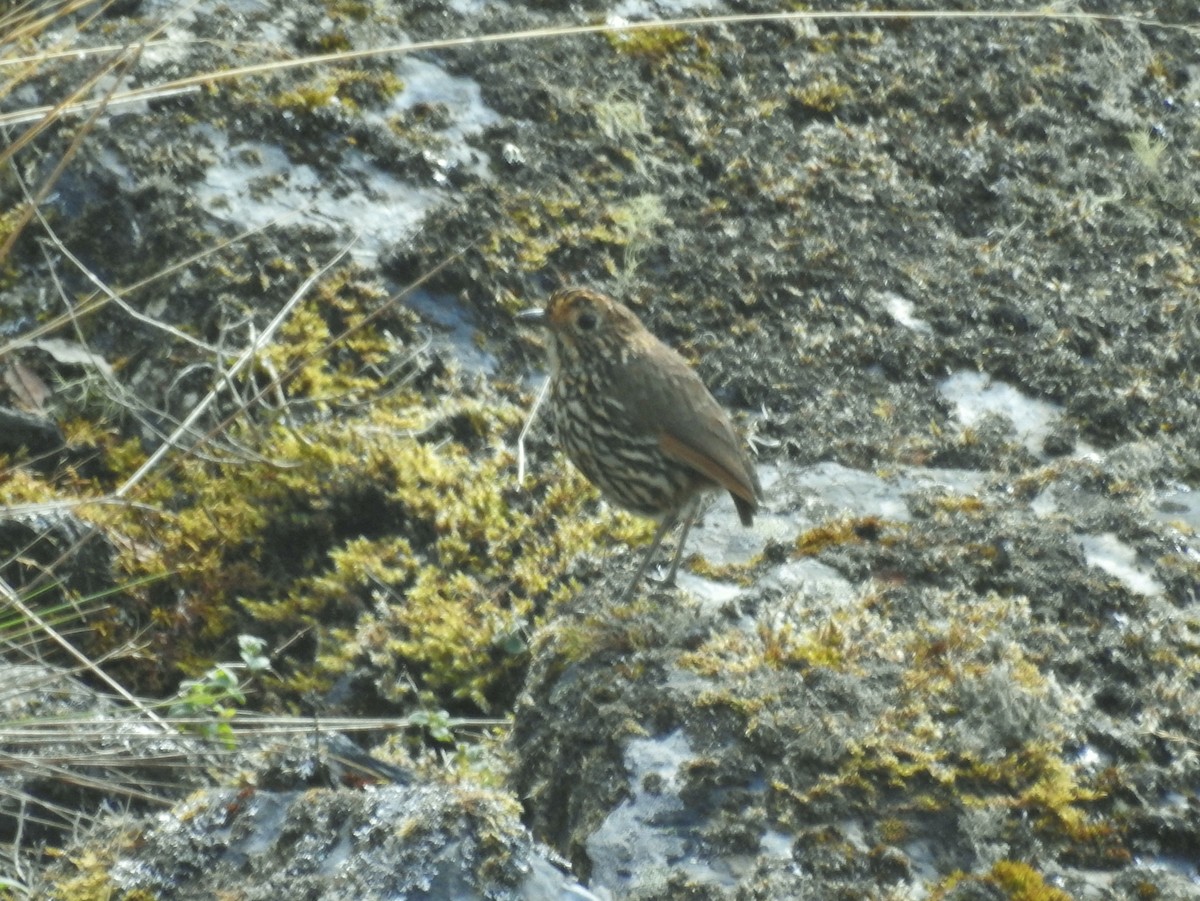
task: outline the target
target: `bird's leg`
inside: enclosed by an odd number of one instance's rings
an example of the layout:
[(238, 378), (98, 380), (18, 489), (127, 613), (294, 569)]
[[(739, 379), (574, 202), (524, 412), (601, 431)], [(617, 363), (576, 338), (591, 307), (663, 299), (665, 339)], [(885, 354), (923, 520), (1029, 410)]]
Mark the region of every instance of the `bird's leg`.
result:
[(665, 587), (674, 586), (676, 573), (680, 563), (688, 534), (699, 513), (700, 505), (700, 494), (696, 493), (688, 502), (681, 532), (677, 544), (676, 550), (666, 577), (659, 583)]
[(665, 535), (678, 522), (679, 516), (677, 512), (663, 518), (656, 531), (652, 541), (637, 570), (631, 581), (621, 596), (620, 603), (626, 603), (632, 598), (638, 585), (641, 581), (650, 563), (657, 552)]

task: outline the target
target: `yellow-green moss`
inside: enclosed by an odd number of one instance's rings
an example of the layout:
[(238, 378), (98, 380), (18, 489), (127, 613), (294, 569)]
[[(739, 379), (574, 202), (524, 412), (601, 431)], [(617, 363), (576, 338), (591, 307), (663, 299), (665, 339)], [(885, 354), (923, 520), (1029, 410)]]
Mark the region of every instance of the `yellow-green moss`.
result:
[(119, 846), (88, 847), (73, 855), (63, 855), (65, 860), (56, 865), (56, 870), (65, 875), (48, 888), (50, 897), (59, 901), (108, 901), (116, 897), (131, 901), (153, 901), (154, 895), (140, 890), (132, 893), (121, 893), (110, 879), (109, 872), (121, 850)]
[(735, 712), (747, 721), (747, 734), (752, 735), (756, 729), (755, 720), (765, 712), (772, 710), (772, 701), (776, 699), (763, 696), (753, 697), (744, 697), (727, 690), (716, 689), (711, 691), (702, 691), (696, 696), (695, 705), (697, 709), (720, 709)]
[(370, 18), (373, 12), (373, 8), (371, 4), (362, 0), (325, 0), (324, 5), (331, 18), (335, 20), (348, 20), (356, 22), (363, 22)]
[(764, 648), (764, 658), (770, 665), (808, 668), (821, 666), (839, 669), (845, 662), (848, 648), (845, 636), (836, 619), (831, 617), (812, 628), (798, 630), (788, 622), (774, 630), (760, 625), (760, 635)]
[(604, 38), (616, 52), (648, 61), (661, 61), (675, 53), (692, 42), (693, 38), (689, 33), (681, 29), (668, 27), (648, 27), (636, 29), (607, 31), (603, 32)]
[(790, 89), (789, 94), (801, 105), (816, 112), (832, 113), (853, 96), (852, 90), (846, 85), (827, 78), (819, 78), (803, 86)]
[[(307, 113), (336, 101), (350, 110), (386, 103), (403, 89), (405, 83), (397, 76), (389, 71), (370, 72), (362, 70), (342, 68), (325, 68), (311, 80), (273, 95), (270, 102), (281, 109)], [(322, 38), (321, 49), (327, 53), (349, 49), (351, 43), (336, 31)]]
[(978, 516), (987, 513), (987, 507), (981, 498), (975, 495), (944, 494), (938, 497), (935, 502), (935, 509), (942, 514), (964, 514), (970, 516)]
[[(113, 662), (115, 673), (142, 695), (170, 694), (181, 677), (199, 677), (218, 661), (235, 659), (239, 634), (266, 639), (274, 670), (256, 684), (254, 695), (263, 706), (287, 705), (369, 665), (383, 698), (440, 707), (485, 709), (514, 693), (527, 641), (547, 607), (573, 590), (563, 574), (579, 551), (599, 544), (647, 538), (649, 522), (622, 516), (597, 516), (594, 492), (572, 471), (547, 460), (519, 487), (512, 445), (527, 412), (511, 399), (477, 388), (470, 397), (456, 394), (456, 383), (419, 360), (420, 340), (402, 307), (368, 322), (387, 298), (349, 270), (332, 273), (313, 288), (251, 367), (236, 380), (216, 428), (212, 419), (141, 479), (123, 503), (77, 506), (78, 515), (99, 524), (116, 551), (117, 581), (125, 587), (112, 616), (94, 617), (85, 633), (89, 652), (100, 656), (133, 641), (141, 651)], [(120, 440), (107, 425), (79, 426), (71, 434), (101, 448), (108, 472), (94, 483), (68, 471), (45, 476), (15, 469), (7, 485), (11, 503), (103, 497), (146, 462), (148, 450), (140, 440)], [(211, 437), (192, 454), (186, 449), (208, 430)]]
[(517, 192), (506, 198), (506, 214), (494, 220), (503, 223), (481, 241), (480, 248), (489, 262), (509, 268), (514, 260), (523, 271), (540, 270), (546, 266), (554, 252), (562, 245), (569, 246), (581, 239), (581, 226), (591, 218), (591, 213), (584, 210), (584, 202), (581, 198), (558, 196), (549, 197), (539, 192)]
[[(775, 625), (760, 627), (761, 648), (744, 646), (732, 650), (742, 655), (743, 670), (756, 658), (778, 664), (857, 666), (860, 656), (880, 655), (892, 661), (904, 661), (896, 702), (883, 709), (860, 738), (847, 744), (842, 762), (811, 783), (791, 785), (776, 779), (777, 805), (786, 815), (802, 822), (810, 808), (835, 797), (879, 811), (895, 809), (933, 813), (959, 810), (963, 807), (1006, 808), (1034, 825), (1047, 840), (1120, 857), (1122, 843), (1111, 822), (1093, 811), (1105, 789), (1072, 763), (1060, 730), (1052, 721), (1034, 738), (1007, 737), (1012, 745), (973, 749), (970, 742), (946, 741), (946, 730), (956, 728), (962, 704), (999, 672), (1006, 683), (1035, 700), (1053, 688), (1024, 647), (1002, 638), (1029, 627), (1031, 612), (1026, 600), (992, 595), (964, 608), (952, 593), (929, 595), (931, 618), (899, 631), (875, 628), (872, 621), (887, 614), (869, 594), (860, 599), (857, 611), (845, 610), (808, 629)], [(712, 640), (686, 661), (696, 670), (701, 660), (710, 672), (720, 672), (728, 656)], [(734, 667), (723, 678), (742, 672)]]
[(896, 818), (887, 818), (879, 823), (878, 827), (880, 838), (889, 844), (898, 845), (906, 841), (909, 836), (911, 825), (908, 821)]
[(270, 101), (283, 110), (308, 112), (326, 106), (337, 96), (338, 88), (336, 81), (324, 78), (319, 80), (300, 85), (274, 95)]
[(1085, 808), (1089, 803), (1103, 797), (1103, 792), (1083, 785), (1075, 769), (1064, 760), (1060, 748), (1053, 743), (1031, 743), (997, 761), (975, 761), (963, 767), (965, 780), (979, 780), (993, 788), (1007, 793), (1009, 804), (1030, 814), (1041, 829), (1083, 843), (1090, 844), (1113, 839), (1113, 828), (1105, 823), (1093, 821)]
[[(299, 669), (280, 690), (312, 690), (366, 658), (379, 667), (382, 692), (395, 700), (421, 690), (442, 699), (465, 699), (484, 709), (496, 685), (520, 661), (511, 651), (533, 624), (536, 600), (555, 593), (556, 578), (577, 548), (595, 540), (606, 524), (579, 509), (584, 492), (568, 490), (574, 479), (545, 490), (535, 504), (515, 489), (515, 462), (500, 435), (515, 430), (523, 413), (515, 407), (488, 409), (450, 402), (442, 410), (417, 409), (385, 404), (350, 422), (331, 420), (299, 429), (276, 425), (256, 436), (266, 458), (215, 465), (194, 458), (183, 461), (170, 480), (159, 484), (149, 499), (165, 511), (153, 521), (126, 527), (142, 554), (124, 559), (130, 574), (166, 571), (184, 593), (189, 629), (206, 648), (244, 630), (281, 642), (299, 633), (317, 644), (317, 670)], [(477, 418), (484, 450), (473, 451), (456, 442), (424, 442), (413, 434), (424, 418), (467, 411)], [(179, 608), (156, 608), (155, 618), (165, 628), (179, 628)], [(208, 663), (204, 654), (175, 661), (188, 671)], [(330, 374), (322, 370), (304, 386), (314, 391)]]
[(707, 677), (715, 678), (725, 674), (732, 676), (754, 671), (762, 665), (762, 656), (750, 637), (741, 629), (729, 629), (713, 633), (697, 650), (681, 654), (677, 661), (680, 666)]
[(1002, 860), (995, 863), (990, 871), (983, 875), (971, 875), (958, 871), (941, 881), (930, 894), (931, 901), (940, 901), (948, 896), (951, 890), (961, 884), (988, 885), (1001, 890), (1009, 901), (1072, 901), (1071, 896), (1063, 890), (1047, 885), (1039, 872), (1024, 862)]
[(864, 517), (860, 518), (846, 518), (830, 521), (806, 531), (795, 539), (795, 551), (798, 556), (815, 556), (827, 548), (844, 544), (857, 544), (863, 542), (864, 538), (874, 536), (881, 527), (881, 521), (875, 517)]
[[(602, 654), (628, 654), (659, 646), (662, 639), (654, 628), (656, 603), (645, 591), (638, 591), (629, 602), (605, 607), (602, 612), (581, 617), (574, 617), (557, 622), (540, 634), (540, 642), (553, 646), (555, 658), (564, 666)], [(640, 523), (634, 520), (640, 532)], [(627, 532), (628, 536), (639, 532)]]
[(752, 559), (744, 563), (738, 563), (716, 564), (701, 555), (690, 555), (685, 562), (686, 568), (696, 574), (712, 580), (730, 582), (746, 586), (752, 584), (754, 570), (760, 559)]

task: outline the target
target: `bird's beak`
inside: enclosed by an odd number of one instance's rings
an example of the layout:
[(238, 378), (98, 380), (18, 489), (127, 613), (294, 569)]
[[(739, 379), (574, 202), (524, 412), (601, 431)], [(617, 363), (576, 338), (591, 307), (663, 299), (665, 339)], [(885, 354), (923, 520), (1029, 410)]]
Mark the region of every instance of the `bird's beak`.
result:
[(548, 320), (544, 309), (538, 308), (531, 308), (522, 311), (516, 314), (516, 319), (521, 322), (526, 324), (538, 326), (545, 326)]

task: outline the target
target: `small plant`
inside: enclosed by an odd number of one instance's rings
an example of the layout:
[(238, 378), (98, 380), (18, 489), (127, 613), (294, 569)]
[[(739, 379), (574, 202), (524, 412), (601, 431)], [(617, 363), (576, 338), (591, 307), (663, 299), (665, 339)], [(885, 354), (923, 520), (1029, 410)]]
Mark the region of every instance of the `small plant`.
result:
[(409, 725), (422, 729), (434, 742), (447, 747), (437, 749), (434, 753), (444, 767), (475, 784), (484, 784), (499, 788), (504, 784), (507, 767), (499, 748), (501, 742), (500, 735), (508, 729), (504, 721), (454, 718), (444, 709), (423, 708), (409, 715)]
[(170, 716), (186, 720), (184, 728), (194, 730), (206, 738), (219, 740), (227, 749), (234, 746), (235, 738), (230, 722), (246, 699), (245, 691), (246, 683), (239, 680), (239, 670), (253, 676), (270, 670), (270, 660), (264, 653), (265, 641), (254, 636), (240, 634), (238, 641), (241, 663), (218, 664), (210, 669), (199, 679), (183, 681), (169, 709)]
[(435, 710), (423, 709), (415, 712), (409, 716), (409, 724), (425, 729), (431, 738), (440, 743), (453, 744), (455, 740), (452, 729), (452, 721), (450, 715), (443, 709)]

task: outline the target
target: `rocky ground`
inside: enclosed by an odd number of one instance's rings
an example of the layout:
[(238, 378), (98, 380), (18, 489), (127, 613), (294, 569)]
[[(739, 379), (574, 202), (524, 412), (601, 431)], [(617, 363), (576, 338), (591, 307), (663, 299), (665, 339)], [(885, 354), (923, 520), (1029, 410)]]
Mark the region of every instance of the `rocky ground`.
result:
[[(112, 667), (139, 694), (164, 695), (228, 655), (238, 633), (264, 636), (274, 656), (249, 705), (343, 713), (512, 716), (502, 741), (468, 763), (441, 765), (427, 742), (392, 743), (377, 754), (414, 758), (419, 778), (342, 779), (250, 749), (204, 793), (153, 819), (105, 820), (46, 876), (61, 896), (276, 897), (285, 883), (306, 897), (981, 899), (1200, 899), (1200, 394), (1200, 38), (1189, 3), (1165, 3), (1135, 19), (1113, 4), (1082, 15), (787, 18), (504, 39), (248, 74), (62, 121), (17, 152), (15, 173), (36, 185), (74, 137), (80, 146), (5, 264), (6, 406), (9, 504), (128, 495), (142, 505), (129, 515), (88, 507), (48, 524), (10, 511), (4, 579), (20, 588), (57, 565), (66, 597), (119, 590), (119, 615), (84, 620), (89, 653), (141, 641)], [(723, 498), (705, 516), (679, 587), (616, 604), (647, 527), (604, 510), (537, 431), (529, 443), (530, 482), (517, 485), (515, 443), (543, 350), (512, 316), (561, 285), (583, 283), (620, 297), (693, 363), (745, 429), (763, 475), (768, 509), (745, 531)], [(677, 6), (243, 0), (178, 9), (146, 0), (30, 38), (28, 47), (121, 45), (163, 25), (129, 70), (100, 85), (122, 90), (269, 60), (678, 13)], [(193, 432), (218, 436), (149, 482), (127, 482), (283, 304), (355, 237), (355, 243)], [(7, 113), (54, 101), (97, 65), (87, 56), (40, 69), (0, 98)], [(122, 299), (53, 327), (64, 297), (86, 305), (100, 280)], [(756, 14), (772, 8), (740, 2), (710, 12)], [(0, 189), (16, 209), (21, 185), (10, 173)]]

